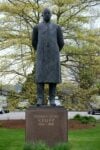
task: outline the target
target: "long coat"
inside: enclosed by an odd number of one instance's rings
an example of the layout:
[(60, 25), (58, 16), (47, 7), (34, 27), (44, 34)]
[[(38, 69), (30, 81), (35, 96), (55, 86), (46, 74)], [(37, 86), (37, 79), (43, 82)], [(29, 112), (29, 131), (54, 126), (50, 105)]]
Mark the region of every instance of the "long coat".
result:
[(43, 22), (37, 25), (33, 28), (32, 39), (32, 45), (36, 51), (36, 82), (39, 83), (60, 83), (61, 81), (61, 73), (60, 60), (59, 51), (63, 48), (64, 44), (63, 35), (60, 26), (52, 23), (51, 22), (47, 23)]

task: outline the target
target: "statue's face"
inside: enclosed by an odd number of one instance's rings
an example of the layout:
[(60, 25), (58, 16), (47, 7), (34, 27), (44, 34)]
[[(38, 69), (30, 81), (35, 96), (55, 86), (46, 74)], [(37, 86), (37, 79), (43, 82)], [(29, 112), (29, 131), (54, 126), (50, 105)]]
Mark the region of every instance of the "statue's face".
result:
[(43, 12), (43, 19), (45, 22), (49, 22), (51, 18), (51, 13), (49, 9), (45, 9)]

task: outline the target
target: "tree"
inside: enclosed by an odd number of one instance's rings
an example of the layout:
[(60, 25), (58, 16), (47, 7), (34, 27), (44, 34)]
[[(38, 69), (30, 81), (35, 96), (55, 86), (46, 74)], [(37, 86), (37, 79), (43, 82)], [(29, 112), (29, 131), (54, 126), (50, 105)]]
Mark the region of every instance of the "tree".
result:
[(33, 74), (34, 73), (30, 74), (27, 76), (27, 79), (23, 85), (21, 95), (22, 95), (27, 99), (29, 100), (30, 104), (34, 104), (36, 101), (36, 84), (34, 83)]
[[(88, 24), (89, 24), (90, 18), (98, 18), (100, 12), (96, 12), (93, 16), (89, 13), (89, 9), (99, 5), (100, 3), (98, 0), (81, 0), (83, 1), (77, 0), (50, 0), (46, 1), (42, 0), (5, 0), (0, 3), (0, 10), (1, 14), (0, 21), (0, 49), (3, 53), (0, 57), (0, 75), (2, 76), (10, 74), (14, 74), (14, 78), (21, 78), (22, 82), (27, 81), (28, 73), (31, 73), (33, 67), (34, 70), (35, 58), (35, 53), (32, 47), (31, 43), (31, 39), (32, 27), (36, 24), (41, 20), (41, 12), (44, 7), (48, 6), (52, 9), (53, 17), (53, 21), (61, 25), (63, 30), (65, 42), (65, 46), (61, 54), (61, 65), (71, 70), (71, 74), (73, 75), (75, 80), (81, 88), (87, 89), (91, 88), (94, 84), (97, 78), (99, 77), (100, 73), (98, 70), (100, 70), (100, 46), (99, 29), (93, 29), (87, 28)], [(10, 52), (7, 55), (7, 49), (10, 48)]]
[(97, 87), (93, 87), (86, 89), (81, 88), (76, 84), (74, 84), (70, 82), (67, 83), (64, 83), (58, 86), (57, 94), (59, 97), (61, 101), (63, 106), (69, 110), (87, 110), (91, 107), (90, 104), (90, 103), (94, 101), (96, 99), (91, 98), (98, 93), (98, 89)]
[(1, 62), (2, 60), (1, 66), (1, 70), (0, 68), (1, 75), (7, 74), (11, 73), (10, 74), (14, 73), (16, 77), (16, 75), (21, 76), (26, 78), (27, 76), (27, 70), (32, 67), (33, 67), (34, 57), (34, 52), (32, 48), (31, 41), (31, 34), (33, 25), (39, 22), (41, 8), (40, 8), (37, 0), (36, 2), (26, 1), (25, 2), (18, 0), (20, 1), (9, 1), (7, 0), (6, 2), (2, 2), (0, 5), (0, 10), (2, 13), (2, 15), (0, 19), (1, 26), (0, 27), (0, 33), (1, 37), (0, 44), (0, 48), (2, 51), (6, 51), (7, 47), (11, 49), (11, 53), (1, 56), (2, 57)]
[[(82, 14), (84, 10), (85, 12), (85, 8), (87, 8), (87, 5), (94, 5), (92, 2), (88, 1), (82, 1), (82, 3), (79, 3), (75, 1), (70, 1), (70, 5), (68, 5), (68, 1), (59, 1), (55, 0), (56, 7), (55, 11), (56, 11), (57, 18), (57, 22), (60, 22), (64, 27), (64, 31), (65, 39), (69, 39), (67, 41), (68, 43), (65, 47), (63, 53), (63, 57), (66, 59), (63, 59), (62, 64), (63, 66), (68, 67), (70, 68), (73, 75), (75, 79), (80, 85), (80, 87), (87, 88), (93, 85), (95, 78), (95, 71), (94, 66), (98, 66), (100, 63), (96, 63), (95, 61), (98, 51), (100, 51), (99, 46), (99, 41), (97, 31), (98, 33), (99, 29), (92, 30), (84, 27), (84, 24), (89, 22), (88, 21), (89, 17), (87, 16), (83, 16)], [(72, 63), (68, 65), (66, 62), (68, 61), (72, 62)], [(88, 84), (88, 86), (86, 87), (86, 84)], [(70, 16), (69, 14), (70, 11)], [(63, 18), (61, 17), (64, 16)]]
[[(10, 48), (13, 49), (11, 54), (6, 54), (6, 58), (4, 54), (2, 58), (3, 63), (2, 63), (0, 71), (2, 76), (5, 73), (12, 73), (16, 74), (20, 76), (27, 77), (27, 69), (33, 67), (33, 62), (35, 58), (31, 43), (31, 37), (32, 27), (36, 24), (38, 23), (41, 18), (41, 13), (40, 13), (43, 8), (43, 4), (47, 5), (51, 5), (51, 6), (53, 10), (53, 14), (56, 15), (56, 22), (63, 26), (64, 30), (65, 39), (69, 39), (70, 43), (68, 43), (64, 50), (64, 56), (69, 57), (75, 53), (76, 55), (82, 52), (83, 54), (84, 50), (83, 43), (94, 44), (93, 47), (97, 43), (99, 44), (99, 41), (95, 38), (97, 38), (95, 34), (91, 32), (91, 31), (84, 28), (83, 25), (84, 24), (88, 22), (88, 16), (81, 15), (84, 11), (88, 11), (88, 8), (91, 6), (97, 5), (98, 1), (89, 0), (87, 1), (83, 0), (83, 1), (74, 0), (68, 1), (70, 0), (61, 0), (63, 1), (55, 0), (51, 0), (47, 1), (39, 0), (32, 0), (34, 1), (28, 0), (23, 1), (21, 0), (5, 0), (7, 1), (1, 3), (0, 6), (0, 11), (2, 15), (0, 19), (1, 26), (0, 27), (0, 33), (1, 37), (0, 48), (4, 52), (6, 48)], [(15, 65), (18, 64), (16, 68), (12, 66), (14, 66)]]

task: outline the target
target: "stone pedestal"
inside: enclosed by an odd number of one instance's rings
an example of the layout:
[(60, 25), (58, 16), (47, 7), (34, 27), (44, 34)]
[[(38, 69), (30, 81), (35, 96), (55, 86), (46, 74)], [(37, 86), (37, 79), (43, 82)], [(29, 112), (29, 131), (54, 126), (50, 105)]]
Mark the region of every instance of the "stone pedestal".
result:
[(68, 120), (67, 111), (62, 107), (51, 107), (46, 106), (44, 107), (31, 107), (27, 109), (26, 114), (26, 142), (28, 143), (32, 143), (40, 141), (42, 141), (49, 145), (50, 146), (52, 146), (58, 143), (64, 142), (68, 141), (68, 129), (67, 118)]

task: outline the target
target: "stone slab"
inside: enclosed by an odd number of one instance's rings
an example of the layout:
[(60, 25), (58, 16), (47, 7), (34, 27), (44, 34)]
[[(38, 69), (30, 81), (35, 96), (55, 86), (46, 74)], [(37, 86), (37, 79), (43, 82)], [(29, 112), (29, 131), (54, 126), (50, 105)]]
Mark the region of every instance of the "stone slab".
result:
[(45, 106), (47, 107), (31, 107), (26, 110), (26, 142), (29, 143), (33, 143), (38, 141), (42, 141), (49, 145), (50, 146), (54, 146), (55, 144), (68, 141), (68, 114), (66, 110), (62, 107), (50, 107)]

